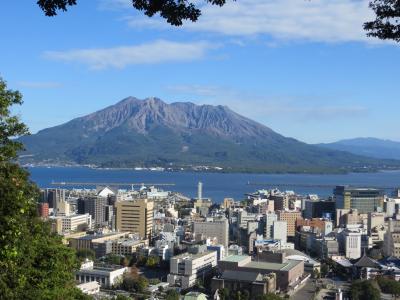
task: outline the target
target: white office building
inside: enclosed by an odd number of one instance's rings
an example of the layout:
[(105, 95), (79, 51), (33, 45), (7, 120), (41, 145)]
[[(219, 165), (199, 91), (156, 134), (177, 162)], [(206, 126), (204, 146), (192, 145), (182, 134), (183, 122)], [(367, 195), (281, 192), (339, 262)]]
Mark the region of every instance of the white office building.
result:
[(87, 283), (95, 281), (99, 283), (101, 287), (110, 288), (114, 287), (116, 283), (122, 279), (124, 273), (128, 271), (128, 267), (98, 267), (94, 266), (93, 261), (86, 260), (82, 265), (80, 269), (75, 274), (75, 278), (77, 282), (83, 283)]
[(273, 239), (276, 240), (280, 240), (281, 242), (281, 244), (285, 244), (287, 241), (287, 222), (285, 221), (274, 221), (273, 224)]
[(353, 259), (357, 259), (361, 257), (361, 233), (359, 232), (355, 232), (347, 231), (345, 232), (344, 233), (344, 238), (345, 254), (346, 258)]
[(202, 278), (212, 270), (217, 264), (217, 251), (206, 251), (204, 252), (195, 254), (187, 253), (172, 257), (170, 261), (170, 274), (168, 274), (167, 279), (168, 283), (172, 286), (178, 286), (184, 289), (191, 287), (195, 284), (197, 279)]

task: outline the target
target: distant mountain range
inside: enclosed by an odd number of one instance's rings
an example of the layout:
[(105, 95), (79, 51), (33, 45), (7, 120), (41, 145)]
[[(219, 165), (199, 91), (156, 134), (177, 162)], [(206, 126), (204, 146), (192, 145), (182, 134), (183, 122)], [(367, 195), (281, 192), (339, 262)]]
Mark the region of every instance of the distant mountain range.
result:
[(384, 159), (395, 159), (400, 160), (400, 142), (393, 141), (374, 138), (369, 137), (367, 138), (358, 138), (342, 140), (332, 143), (319, 144), (319, 146), (330, 149), (337, 150), (346, 151), (354, 154), (377, 158)]
[(308, 173), (323, 172), (331, 173), (353, 171), (366, 171), (384, 168), (400, 168), (400, 161), (370, 158), (308, 144), (280, 135), (269, 128), (236, 113), (225, 106), (197, 105), (188, 102), (168, 104), (157, 98), (139, 100), (133, 97), (129, 97), (113, 105), (86, 116), (74, 119), (64, 124), (39, 131), (38, 133), (20, 138), (27, 150), (23, 153), (22, 163), (42, 163), (58, 165), (67, 163), (82, 164), (91, 164), (101, 167), (151, 167), (156, 166), (176, 168), (189, 168), (196, 165), (220, 167), (227, 171), (264, 172), (304, 172)]

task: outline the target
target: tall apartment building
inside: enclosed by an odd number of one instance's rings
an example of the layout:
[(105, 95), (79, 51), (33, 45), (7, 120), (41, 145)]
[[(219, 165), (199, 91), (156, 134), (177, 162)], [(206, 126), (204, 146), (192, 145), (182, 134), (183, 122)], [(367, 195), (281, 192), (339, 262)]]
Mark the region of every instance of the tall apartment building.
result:
[(108, 203), (108, 199), (106, 197), (96, 196), (92, 196), (87, 198), (84, 200), (84, 209), (85, 213), (89, 213), (92, 217), (95, 226), (103, 226), (106, 220), (105, 215), (105, 208)]
[(361, 257), (361, 233), (357, 232), (344, 231), (344, 238), (345, 256), (350, 259), (356, 259)]
[(264, 215), (265, 227), (265, 238), (268, 239), (272, 239), (273, 237), (273, 225), (274, 221), (277, 221), (277, 215), (273, 212), (269, 212)]
[(285, 221), (274, 221), (273, 224), (273, 238), (276, 240), (280, 240), (282, 244), (286, 244), (287, 240), (287, 222)]
[(117, 230), (122, 231), (128, 231), (134, 233), (138, 233), (141, 238), (147, 238), (151, 235), (153, 224), (153, 218), (154, 202), (147, 199), (138, 199), (134, 200), (117, 201), (115, 204), (116, 212), (116, 226)]
[(304, 218), (310, 219), (315, 218), (328, 218), (332, 220), (334, 220), (336, 206), (334, 201), (309, 200), (305, 200), (304, 205)]
[(370, 212), (369, 214), (368, 212), (368, 233), (371, 233), (372, 229), (384, 226), (385, 220), (384, 222), (385, 216), (385, 214), (383, 213)]
[(238, 227), (243, 228), (247, 228), (248, 221), (249, 222), (251, 222), (256, 220), (257, 218), (257, 214), (253, 213), (250, 213), (244, 210), (238, 213), (238, 219), (237, 224), (238, 222)]
[(289, 196), (287, 195), (271, 195), (269, 198), (269, 199), (274, 201), (274, 209), (277, 210), (282, 210), (289, 209)]
[(393, 256), (399, 258), (400, 258), (400, 220), (396, 219), (390, 219), (389, 218), (387, 231), (384, 236), (384, 246), (383, 248), (385, 256)]
[(41, 218), (47, 218), (49, 215), (49, 204), (47, 203), (38, 203), (38, 213)]
[(49, 207), (52, 208), (54, 208), (55, 207), (57, 202), (61, 201), (65, 201), (65, 189), (46, 189), (41, 191), (41, 201), (49, 203)]
[(207, 238), (214, 239), (212, 238), (217, 238), (219, 244), (223, 244), (227, 249), (229, 245), (229, 221), (225, 218), (214, 218), (210, 220), (208, 219), (204, 222), (193, 222), (193, 232), (197, 235), (203, 235)]
[(295, 236), (296, 228), (296, 220), (298, 219), (302, 219), (302, 213), (299, 211), (286, 211), (280, 210), (276, 212), (278, 217), (278, 221), (286, 221), (287, 223), (287, 236), (289, 237), (293, 237)]
[(336, 209), (357, 209), (360, 214), (367, 214), (365, 213), (381, 210), (383, 209), (384, 195), (383, 191), (379, 189), (369, 188), (353, 188), (346, 186), (337, 186), (334, 190), (334, 199), (336, 202)]

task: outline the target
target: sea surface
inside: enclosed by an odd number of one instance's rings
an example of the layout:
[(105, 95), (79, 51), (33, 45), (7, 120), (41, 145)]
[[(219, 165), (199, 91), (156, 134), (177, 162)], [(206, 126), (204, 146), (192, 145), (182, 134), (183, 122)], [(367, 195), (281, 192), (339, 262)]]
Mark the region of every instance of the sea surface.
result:
[[(190, 197), (195, 197), (197, 193), (197, 185), (200, 180), (203, 184), (203, 197), (209, 197), (216, 203), (222, 202), (225, 197), (229, 197), (239, 200), (243, 199), (246, 193), (250, 193), (262, 188), (278, 188), (282, 191), (290, 190), (302, 195), (317, 194), (323, 198), (331, 197), (334, 185), (348, 185), (366, 187), (382, 187), (389, 193), (395, 188), (400, 186), (400, 171), (389, 171), (373, 173), (353, 173), (337, 175), (293, 174), (260, 174), (224, 173), (177, 172), (147, 171), (139, 171), (123, 169), (96, 169), (76, 167), (33, 167), (28, 169), (31, 174), (31, 179), (42, 188), (55, 187), (73, 188), (69, 186), (52, 185), (53, 182), (76, 182), (95, 183), (92, 185), (75, 185), (76, 188), (95, 188), (96, 183), (109, 183), (112, 187), (112, 183), (172, 183), (176, 185), (163, 187), (161, 189), (176, 191)], [(128, 186), (120, 188), (132, 188)]]

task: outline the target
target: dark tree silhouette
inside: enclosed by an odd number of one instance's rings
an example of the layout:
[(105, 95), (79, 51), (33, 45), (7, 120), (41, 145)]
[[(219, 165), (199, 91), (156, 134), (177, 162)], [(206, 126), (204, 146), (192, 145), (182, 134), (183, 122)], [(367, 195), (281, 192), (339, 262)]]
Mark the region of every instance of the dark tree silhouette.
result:
[[(196, 4), (188, 0), (131, 0), (133, 7), (138, 10), (143, 11), (145, 15), (151, 17), (158, 14), (172, 25), (177, 26), (182, 25), (184, 20), (189, 20), (193, 22), (197, 21), (201, 14), (201, 11)], [(37, 3), (44, 12), (46, 16), (53, 16), (57, 15), (58, 11), (66, 11), (69, 6), (77, 5), (77, 0), (38, 0)], [(213, 5), (223, 6), (228, 0), (205, 0), (206, 3)]]
[(371, 9), (375, 12), (376, 16), (375, 20), (368, 22), (364, 23), (364, 29), (368, 31), (367, 35), (372, 37), (376, 37), (380, 39), (387, 40), (393, 40), (400, 43), (400, 0), (373, 0), (370, 4)]

